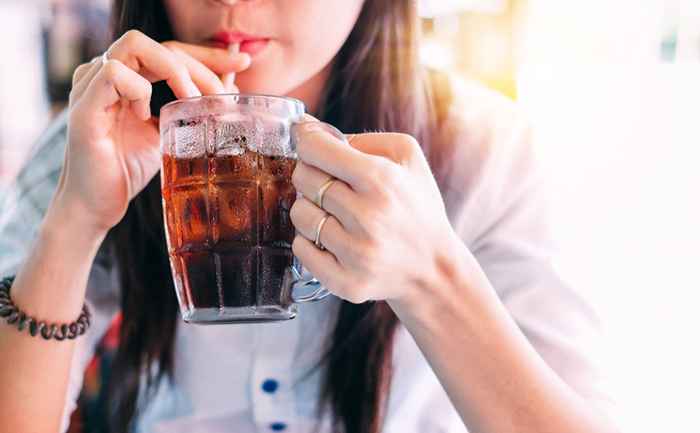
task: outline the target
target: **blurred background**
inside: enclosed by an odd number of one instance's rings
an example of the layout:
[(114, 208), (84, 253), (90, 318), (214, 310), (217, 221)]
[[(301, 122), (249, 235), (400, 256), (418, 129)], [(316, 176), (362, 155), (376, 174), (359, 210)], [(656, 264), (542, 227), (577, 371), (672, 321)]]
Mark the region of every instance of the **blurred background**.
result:
[[(616, 391), (621, 422), (626, 432), (700, 432), (700, 421), (696, 420), (697, 391), (700, 387), (699, 310), (700, 207), (697, 190), (700, 185), (700, 2), (696, 0), (440, 0), (419, 2), (424, 32), (421, 56), (424, 63), (446, 70), (461, 79), (475, 79), (517, 101), (533, 122), (540, 154), (550, 178), (555, 230), (562, 246), (556, 262), (568, 280), (595, 303), (605, 326), (604, 350), (609, 387)], [(0, 73), (0, 196), (32, 151), (32, 144), (50, 120), (65, 106), (74, 67), (103, 51), (109, 42), (108, 21), (109, 0), (0, 0), (0, 35), (3, 57)]]

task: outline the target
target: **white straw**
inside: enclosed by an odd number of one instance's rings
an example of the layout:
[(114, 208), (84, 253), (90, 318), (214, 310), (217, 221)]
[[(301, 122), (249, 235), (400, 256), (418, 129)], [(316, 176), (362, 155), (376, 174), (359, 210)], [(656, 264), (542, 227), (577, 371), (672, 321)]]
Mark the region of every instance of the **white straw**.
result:
[[(232, 92), (234, 87), (234, 83), (236, 74), (235, 72), (231, 72), (222, 75), (222, 82), (226, 91), (228, 92)], [(233, 43), (228, 46), (228, 52), (231, 57), (239, 52), (239, 43)]]

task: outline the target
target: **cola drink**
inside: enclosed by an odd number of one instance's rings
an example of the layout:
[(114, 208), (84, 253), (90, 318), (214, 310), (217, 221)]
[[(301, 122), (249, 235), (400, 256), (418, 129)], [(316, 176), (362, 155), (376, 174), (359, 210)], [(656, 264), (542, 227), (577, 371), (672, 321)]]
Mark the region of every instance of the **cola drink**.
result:
[[(223, 94), (175, 100), (164, 105), (159, 112), (160, 151), (162, 156), (161, 179), (164, 219), (170, 265), (182, 320), (189, 323), (211, 324), (264, 322), (294, 319), (298, 312), (298, 304), (324, 299), (330, 293), (303, 265), (290, 248), (296, 233), (289, 214), (298, 194), (291, 181), (297, 158), (297, 125), (308, 120), (304, 118), (305, 108), (302, 101), (289, 97), (251, 94)], [(319, 122), (318, 126), (343, 142), (346, 136), (330, 125)]]
[(247, 149), (239, 155), (217, 155), (205, 154), (197, 157), (179, 158), (167, 153), (163, 155), (162, 178), (162, 192), (171, 266), (180, 302), (199, 315), (214, 317), (218, 313), (228, 309), (278, 307), (288, 307), (292, 302), (289, 284), (293, 255), (290, 247), (296, 233), (290, 218), (290, 210), (298, 195), (290, 179), (297, 161), (291, 157), (267, 155)]

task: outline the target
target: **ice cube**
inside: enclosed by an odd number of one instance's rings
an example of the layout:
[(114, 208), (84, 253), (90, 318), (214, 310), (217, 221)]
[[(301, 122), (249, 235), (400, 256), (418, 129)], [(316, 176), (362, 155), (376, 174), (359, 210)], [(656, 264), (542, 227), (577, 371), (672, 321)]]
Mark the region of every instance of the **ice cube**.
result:
[(267, 122), (262, 132), (262, 146), (261, 153), (273, 156), (291, 156), (292, 152), (291, 151), (289, 126), (283, 122), (277, 120)]
[(182, 241), (182, 248), (190, 250), (195, 249), (200, 249), (208, 244), (208, 234), (209, 222), (206, 196), (207, 192), (206, 187), (196, 186), (174, 187), (171, 197), (171, 200), (174, 214)]
[(213, 151), (216, 156), (236, 156), (244, 153), (247, 140), (247, 136), (242, 129), (239, 124), (231, 122), (216, 122), (214, 130), (214, 147)]
[(249, 184), (232, 184), (214, 185), (215, 195), (213, 213), (213, 237), (214, 243), (229, 243), (252, 246), (256, 240), (256, 217), (258, 206), (257, 188), (253, 182)]
[(173, 143), (174, 147), (173, 151), (176, 158), (192, 158), (204, 156), (206, 147), (206, 123), (201, 118), (193, 118), (191, 119), (182, 119), (174, 122), (171, 127)]
[(261, 135), (260, 132), (261, 126), (259, 120), (250, 116), (235, 113), (225, 116), (219, 116), (212, 124), (214, 131), (214, 146), (213, 153), (218, 156), (234, 156), (243, 154), (246, 149), (256, 151), (260, 146)]

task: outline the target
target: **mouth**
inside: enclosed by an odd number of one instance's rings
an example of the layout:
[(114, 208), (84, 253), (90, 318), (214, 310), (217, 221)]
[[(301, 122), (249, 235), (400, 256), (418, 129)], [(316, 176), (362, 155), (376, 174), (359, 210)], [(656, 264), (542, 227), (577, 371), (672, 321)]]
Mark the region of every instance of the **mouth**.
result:
[(260, 36), (247, 34), (240, 32), (231, 32), (223, 31), (217, 33), (207, 41), (213, 46), (226, 49), (231, 44), (239, 43), (239, 51), (248, 53), (252, 57), (259, 53), (266, 48), (271, 38)]

